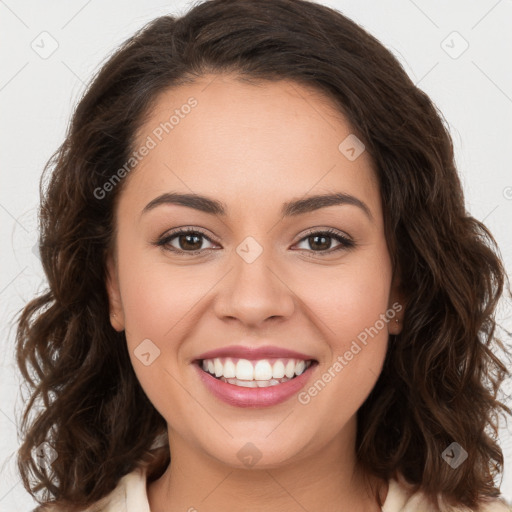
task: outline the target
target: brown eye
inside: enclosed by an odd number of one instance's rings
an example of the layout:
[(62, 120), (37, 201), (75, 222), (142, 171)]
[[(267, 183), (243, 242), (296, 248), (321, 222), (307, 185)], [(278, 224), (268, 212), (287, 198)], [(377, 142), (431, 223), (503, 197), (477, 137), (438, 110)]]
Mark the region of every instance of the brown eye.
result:
[[(349, 239), (337, 232), (332, 230), (325, 230), (327, 231), (311, 232), (299, 242), (304, 242), (310, 247), (306, 247), (305, 250), (309, 250), (320, 254), (318, 255), (330, 254), (339, 250), (355, 247), (355, 243)], [(331, 247), (333, 239), (340, 244), (332, 249)]]
[(312, 235), (308, 237), (308, 241), (313, 250), (325, 250), (330, 249), (331, 241), (332, 241), (332, 237), (324, 235)]
[(211, 248), (203, 248), (203, 240), (206, 240), (211, 243), (211, 240), (198, 230), (181, 230), (166, 235), (156, 242), (156, 245), (161, 246), (170, 251), (183, 254), (187, 253), (190, 254), (196, 254), (202, 251)]
[(193, 234), (185, 234), (183, 235), (178, 235), (177, 239), (180, 249), (191, 250), (197, 250), (201, 248), (202, 243), (201, 239), (201, 235)]
[[(179, 254), (197, 255), (207, 250), (211, 250), (213, 247), (204, 247), (203, 244), (205, 240), (213, 244), (209, 237), (197, 229), (182, 229), (167, 234), (157, 241), (155, 245), (160, 246), (169, 251)], [(316, 231), (311, 232), (298, 243), (305, 243), (309, 246), (299, 249), (315, 253), (321, 256), (331, 254), (339, 250), (348, 249), (355, 247), (355, 242), (335, 231), (330, 229), (323, 231)], [(333, 239), (338, 245), (332, 248)]]

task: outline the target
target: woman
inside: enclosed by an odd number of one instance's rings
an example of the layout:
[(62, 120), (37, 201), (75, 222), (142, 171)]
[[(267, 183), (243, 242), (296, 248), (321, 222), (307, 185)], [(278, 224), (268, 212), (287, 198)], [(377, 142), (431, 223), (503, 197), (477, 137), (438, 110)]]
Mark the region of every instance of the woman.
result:
[[(34, 389), (23, 418), (24, 440), (17, 462), (28, 492), (46, 491), (41, 510), (129, 510), (134, 511), (299, 510), (509, 510), (493, 480), (503, 465), (503, 453), (493, 437), (498, 427), (497, 412), (512, 413), (496, 396), (507, 371), (492, 349), (504, 346), (494, 337), (494, 311), (507, 279), (492, 236), (484, 225), (466, 213), (449, 134), (430, 99), (412, 83), (393, 55), (361, 28), (331, 8), (300, 0), (211, 0), (196, 6), (181, 18), (159, 17), (127, 41), (105, 64), (78, 105), (65, 141), (47, 167), (53, 173), (42, 195), (40, 253), (50, 289), (25, 307), (19, 320), (17, 355), (19, 367)], [(46, 406), (29, 424), (28, 416), (39, 396)], [(37, 381), (30, 376), (30, 365), (37, 369)]]

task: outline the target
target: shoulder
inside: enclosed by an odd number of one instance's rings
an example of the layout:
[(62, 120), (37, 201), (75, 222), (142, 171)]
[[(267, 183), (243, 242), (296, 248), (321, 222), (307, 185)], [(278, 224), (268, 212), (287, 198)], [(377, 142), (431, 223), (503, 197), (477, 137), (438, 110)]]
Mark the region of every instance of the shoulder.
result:
[[(119, 481), (116, 487), (112, 492), (83, 511), (84, 512), (118, 512), (122, 510), (126, 512), (150, 512), (149, 504), (147, 496), (147, 486), (145, 469), (138, 468), (133, 471), (123, 476)], [(61, 508), (53, 505), (39, 506), (31, 512), (66, 512)]]
[(466, 507), (462, 506), (454, 508), (442, 503), (443, 508), (439, 509), (429, 502), (422, 492), (412, 492), (411, 487), (404, 480), (389, 479), (389, 484), (388, 493), (382, 508), (382, 512), (512, 512), (512, 505), (501, 499), (493, 499), (482, 501), (479, 510), (472, 510)]

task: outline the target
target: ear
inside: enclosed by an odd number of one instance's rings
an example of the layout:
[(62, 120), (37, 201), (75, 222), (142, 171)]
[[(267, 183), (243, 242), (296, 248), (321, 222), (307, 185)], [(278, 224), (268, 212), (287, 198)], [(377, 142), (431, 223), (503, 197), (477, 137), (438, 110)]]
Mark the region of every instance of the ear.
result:
[(404, 314), (405, 314), (406, 299), (401, 287), (401, 281), (396, 273), (393, 278), (389, 296), (388, 311), (389, 311), (388, 316), (390, 319), (388, 325), (388, 330), (389, 334), (397, 335), (402, 331)]
[(112, 326), (116, 331), (120, 332), (124, 330), (125, 326), (124, 312), (121, 299), (116, 261), (112, 254), (109, 253), (106, 259), (106, 287), (109, 299), (110, 318), (110, 322)]

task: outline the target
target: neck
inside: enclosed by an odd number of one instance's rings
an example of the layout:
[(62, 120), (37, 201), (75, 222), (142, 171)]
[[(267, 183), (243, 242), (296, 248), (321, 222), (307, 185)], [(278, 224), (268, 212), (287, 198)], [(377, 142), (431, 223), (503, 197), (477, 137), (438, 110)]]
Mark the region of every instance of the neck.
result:
[(231, 512), (239, 511), (243, 503), (243, 511), (252, 512), (270, 509), (276, 512), (315, 510), (380, 512), (376, 497), (377, 492), (384, 503), (387, 492), (387, 482), (370, 475), (367, 479), (356, 463), (355, 453), (336, 438), (321, 450), (288, 463), (271, 468), (236, 468), (226, 465), (189, 445), (173, 433), (171, 447), (171, 463), (160, 478), (148, 485), (147, 491), (151, 512), (178, 512), (188, 511), (212, 512), (216, 511)]

